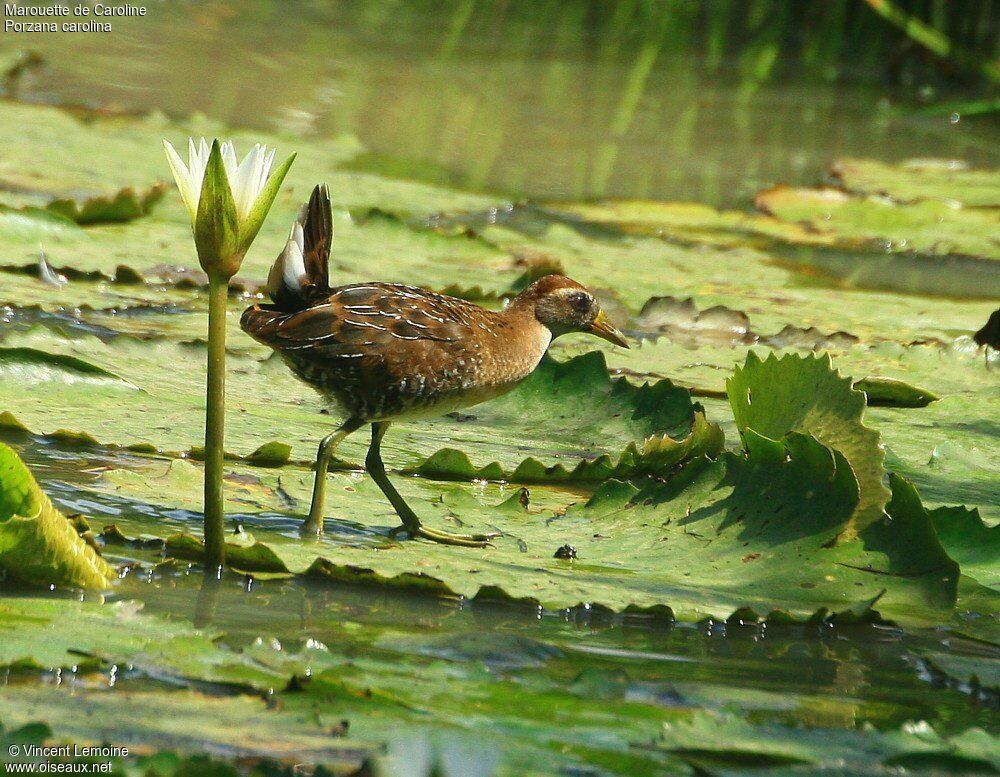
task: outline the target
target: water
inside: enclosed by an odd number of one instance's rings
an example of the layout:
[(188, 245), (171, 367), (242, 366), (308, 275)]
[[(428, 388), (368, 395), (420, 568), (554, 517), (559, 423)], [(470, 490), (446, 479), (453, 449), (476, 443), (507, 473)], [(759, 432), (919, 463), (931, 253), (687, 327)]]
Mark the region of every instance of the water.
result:
[[(747, 206), (756, 190), (778, 183), (816, 183), (832, 160), (845, 155), (890, 160), (914, 157), (960, 157), (974, 164), (995, 165), (1000, 161), (1000, 126), (994, 115), (966, 115), (947, 108), (920, 115), (913, 109), (984, 97), (983, 90), (954, 76), (945, 78), (858, 0), (831, 3), (809, 9), (782, 2), (717, 3), (711, 15), (686, 2), (604, 4), (593, 2), (515, 4), (461, 0), (443, 3), (229, 2), (193, 6), (188, 3), (149, 3), (147, 17), (115, 19), (113, 34), (58, 36), (22, 34), (0, 40), (0, 51), (20, 48), (39, 52), (46, 65), (29, 69), (17, 87), (20, 98), (115, 113), (158, 110), (179, 118), (198, 113), (239, 126), (266, 127), (302, 137), (354, 134), (367, 150), (355, 166), (512, 196), (540, 199), (611, 197), (694, 200), (720, 205)], [(996, 36), (996, 21), (985, 20), (980, 33), (987, 51)], [(827, 37), (801, 35), (803, 28), (831, 31)]]
[[(200, 113), (235, 126), (267, 128), (294, 137), (354, 135), (367, 150), (352, 166), (535, 200), (609, 197), (693, 200), (729, 207), (748, 207), (755, 192), (774, 183), (816, 183), (835, 157), (959, 157), (979, 166), (1000, 164), (1000, 126), (992, 117), (912, 109), (983, 96), (959, 78), (943, 77), (866, 14), (862, 1), (821, 4), (718, 3), (719, 14), (703, 13), (696, 3), (478, 2), (240, 2), (150, 2), (148, 17), (114, 20), (114, 35), (25, 35), (0, 38), (0, 54), (32, 49), (43, 60), (6, 88), (20, 99), (68, 106), (81, 115), (161, 111), (178, 118)], [(640, 773), (684, 765), (643, 753), (635, 739), (677, 713), (734, 711), (752, 723), (854, 730), (868, 722), (886, 731), (922, 719), (947, 736), (974, 726), (998, 730), (998, 691), (945, 674), (925, 659), (936, 654), (997, 666), (997, 648), (945, 629), (904, 631), (890, 625), (761, 627), (710, 623), (681, 625), (604, 615), (583, 608), (543, 612), (286, 580), (251, 580), (234, 574), (207, 588), (199, 571), (182, 564), (157, 576), (133, 571), (112, 594), (110, 602), (140, 600), (148, 613), (224, 635), (227, 648), (238, 653), (263, 635), (293, 650), (313, 639), (328, 646), (337, 661), (358, 664), (406, 701), (422, 676), (446, 677), (421, 724), (477, 718), (472, 730), (535, 748), (546, 736), (571, 761), (603, 763), (608, 771), (566, 770), (566, 774)], [(147, 473), (163, 463), (121, 452), (71, 449), (23, 436), (11, 439), (59, 507), (131, 529), (193, 530), (199, 515), (97, 495), (88, 488), (102, 471), (121, 467)], [(886, 258), (892, 289), (971, 295), (995, 272), (982, 269), (961, 288), (944, 285), (957, 268), (941, 261), (905, 275)], [(111, 338), (124, 331), (146, 334), (143, 321), (93, 314), (86, 318), (19, 312), (6, 323), (19, 327), (42, 323)], [(147, 666), (124, 673), (101, 692), (156, 701), (162, 688), (186, 684)], [(815, 257), (786, 256), (839, 278), (859, 271), (851, 256), (815, 250)], [(51, 675), (31, 673), (7, 680), (6, 692), (24, 701), (51, 691)], [(154, 564), (156, 550), (116, 548), (114, 560)], [(611, 761), (599, 743), (619, 736), (635, 760)], [(241, 692), (223, 681), (198, 684), (197, 692), (215, 700)], [(804, 24), (829, 25), (833, 33), (806, 45), (796, 33)], [(76, 704), (93, 703), (94, 676), (78, 678)], [(344, 527), (344, 540), (364, 538), (365, 528)], [(511, 721), (512, 708), (526, 721), (522, 732)]]
[[(1000, 664), (999, 648), (949, 629), (900, 629), (890, 624), (792, 625), (707, 621), (695, 625), (613, 614), (583, 606), (556, 611), (314, 582), (308, 579), (259, 579), (229, 572), (219, 581), (184, 562), (154, 569), (163, 554), (156, 546), (106, 546), (106, 558), (131, 570), (104, 599), (105, 611), (117, 603), (211, 635), (222, 653), (201, 665), (196, 640), (178, 642), (176, 664), (153, 646), (127, 666), (85, 659), (73, 672), (21, 671), (0, 676), (0, 708), (17, 721), (30, 710), (67, 736), (92, 736), (89, 722), (74, 722), (74, 709), (107, 710), (121, 742), (171, 743), (147, 721), (120, 718), (133, 704), (147, 710), (187, 703), (177, 693), (195, 692), (198, 713), (223, 703), (244, 704), (270, 682), (291, 710), (299, 699), (285, 685), (298, 682), (321, 727), (344, 722), (365, 737), (385, 737), (396, 747), (414, 747), (427, 730), (464, 733), (506, 731), (486, 752), (476, 749), (477, 764), (495, 757), (516, 775), (526, 759), (538, 758), (538, 743), (563, 743), (542, 762), (563, 774), (667, 774), (685, 765), (657, 748), (644, 752), (642, 742), (655, 742), (662, 721), (685, 720), (694, 710), (721, 718), (735, 714), (756, 726), (856, 730), (864, 723), (889, 732), (915, 721), (926, 721), (942, 736), (956, 735), (973, 726), (996, 731), (1000, 705), (995, 676), (983, 675), (981, 684), (940, 669), (941, 658), (982, 668)], [(69, 450), (26, 435), (7, 436), (55, 502), (66, 513), (85, 512), (95, 532), (114, 521), (127, 533), (196, 531), (201, 516), (90, 490), (103, 471), (122, 467), (141, 473), (163, 465), (158, 459), (99, 450)], [(387, 712), (320, 693), (329, 676), (364, 683), (395, 700)], [(215, 755), (274, 755), (266, 743), (285, 735), (278, 730), (251, 737), (210, 735)], [(355, 757), (354, 743), (330, 741), (326, 760)]]

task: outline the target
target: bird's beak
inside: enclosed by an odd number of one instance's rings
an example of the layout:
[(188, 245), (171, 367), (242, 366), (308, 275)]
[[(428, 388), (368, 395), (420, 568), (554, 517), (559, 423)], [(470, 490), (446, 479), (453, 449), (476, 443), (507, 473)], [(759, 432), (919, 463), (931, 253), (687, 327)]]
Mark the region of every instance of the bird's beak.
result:
[(589, 331), (592, 334), (614, 344), (626, 348), (630, 347), (628, 342), (622, 333), (615, 327), (611, 323), (605, 312), (601, 310), (596, 317), (590, 326)]

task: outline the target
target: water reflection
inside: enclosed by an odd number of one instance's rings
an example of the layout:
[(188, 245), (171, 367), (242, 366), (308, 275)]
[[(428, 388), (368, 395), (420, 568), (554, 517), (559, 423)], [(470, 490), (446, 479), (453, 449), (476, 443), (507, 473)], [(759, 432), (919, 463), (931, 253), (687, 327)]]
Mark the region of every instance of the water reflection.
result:
[[(46, 65), (27, 68), (18, 80), (18, 98), (111, 111), (161, 110), (176, 117), (198, 112), (238, 126), (263, 126), (298, 136), (356, 135), (371, 152), (356, 165), (466, 187), (541, 198), (640, 197), (745, 205), (756, 190), (778, 182), (815, 182), (835, 156), (871, 156), (888, 160), (917, 156), (955, 156), (995, 165), (999, 130), (989, 116), (908, 115), (897, 106), (983, 95), (923, 60), (860, 0), (816, 4), (727, 0), (705, 5), (686, 2), (555, 2), (512, 4), (495, 0), (399, 3), (387, 0), (362, 4), (222, 0), (200, 4), (154, 3), (147, 17), (116, 20), (114, 35), (86, 36), (19, 35), (15, 44), (39, 53)], [(955, 30), (988, 58), (995, 43), (988, 14), (968, 9)]]
[(673, 625), (641, 618), (569, 610), (541, 613), (517, 607), (414, 595), (370, 588), (313, 584), (300, 580), (253, 580), (231, 572), (220, 578), (187, 569), (153, 579), (136, 572), (113, 594), (116, 599), (142, 598), (146, 612), (175, 617), (186, 612), (196, 626), (227, 634), (223, 644), (267, 662), (264, 648), (291, 656), (323, 645), (335, 655), (404, 666), (444, 660), (463, 674), (483, 668), (498, 681), (525, 679), (524, 692), (626, 700), (663, 707), (723, 709), (736, 704), (754, 721), (827, 726), (855, 725), (867, 720), (880, 726), (897, 726), (907, 720), (926, 719), (945, 730), (959, 730), (970, 725), (990, 725), (1000, 704), (997, 694), (947, 679), (920, 656), (949, 651), (954, 656), (977, 655), (979, 660), (1000, 658), (995, 648), (943, 633), (905, 633), (890, 626), (829, 627), (823, 626)]

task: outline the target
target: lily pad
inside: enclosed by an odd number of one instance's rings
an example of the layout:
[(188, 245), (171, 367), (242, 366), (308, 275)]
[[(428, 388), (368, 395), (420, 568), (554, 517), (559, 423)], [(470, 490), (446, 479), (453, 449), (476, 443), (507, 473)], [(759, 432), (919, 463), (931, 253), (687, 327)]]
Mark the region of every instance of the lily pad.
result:
[(1000, 185), (998, 181), (998, 171), (972, 169), (961, 160), (947, 159), (913, 159), (894, 165), (870, 159), (840, 159), (831, 166), (831, 173), (844, 189), (854, 193), (883, 195), (901, 202), (912, 202), (928, 198), (961, 203), (966, 206), (1000, 207)]
[(845, 456), (857, 478), (860, 498), (851, 520), (845, 529), (848, 536), (853, 536), (882, 517), (889, 492), (882, 482), (884, 454), (878, 432), (863, 425), (865, 395), (851, 386), (851, 379), (841, 377), (832, 367), (829, 356), (803, 358), (789, 354), (779, 359), (773, 354), (763, 361), (752, 351), (745, 362), (726, 383), (737, 426), (743, 435), (749, 430), (776, 439), (794, 430), (814, 435), (820, 442)]
[[(594, 287), (612, 287), (631, 311), (638, 311), (648, 299), (667, 294), (679, 299), (692, 296), (700, 310), (722, 305), (750, 316), (758, 333), (777, 333), (788, 324), (829, 333), (845, 330), (866, 344), (886, 339), (904, 343), (922, 338), (947, 336), (957, 329), (976, 330), (995, 306), (995, 300), (973, 301), (987, 296), (997, 270), (988, 262), (966, 256), (959, 267), (952, 261), (963, 257), (930, 256), (921, 264), (907, 255), (887, 255), (882, 246), (856, 240), (836, 254), (836, 267), (823, 268), (837, 241), (835, 235), (819, 233), (769, 217), (752, 226), (775, 231), (757, 239), (740, 234), (725, 237), (676, 238), (671, 226), (673, 214), (666, 216), (662, 225), (653, 220), (659, 207), (671, 211), (673, 203), (645, 203), (638, 224), (627, 221), (617, 222), (619, 202), (600, 216), (593, 214), (594, 204), (580, 205), (597, 224), (550, 211), (519, 207), (503, 212), (456, 214), (452, 220), (476, 231), (491, 243), (513, 254), (529, 253), (559, 262), (568, 275)], [(919, 306), (912, 305), (912, 297), (890, 291), (895, 288), (918, 293), (948, 294), (951, 288), (966, 290), (974, 300), (922, 299)], [(829, 294), (837, 293), (838, 305), (829, 305)], [(940, 228), (940, 235), (951, 236), (947, 228)], [(715, 215), (702, 214), (711, 223)]]
[(62, 382), (67, 383), (114, 384), (133, 389), (137, 388), (118, 375), (76, 357), (60, 354), (50, 354), (36, 349), (26, 348), (0, 348), (0, 377), (24, 387), (40, 383)]
[[(664, 380), (643, 388), (609, 376), (602, 354), (592, 353), (564, 363), (548, 360), (513, 393), (469, 410), (455, 418), (436, 419), (417, 425), (400, 424), (386, 436), (386, 450), (405, 457), (407, 466), (418, 467), (443, 445), (458, 447), (482, 467), (497, 461), (496, 478), (517, 474), (527, 480), (593, 479), (607, 470), (628, 474), (665, 470), (692, 456), (718, 453), (722, 437), (701, 418), (687, 391)], [(0, 383), (0, 411), (7, 411), (35, 433), (49, 434), (66, 426), (65, 415), (69, 412), (73, 429), (104, 443), (128, 446), (144, 443), (164, 452), (178, 453), (193, 450), (203, 436), (203, 399), (201, 387), (205, 356), (202, 346), (121, 338), (107, 344), (90, 335), (68, 340), (43, 329), (9, 335), (6, 342), (46, 353), (53, 362), (67, 356), (96, 366), (129, 364), (130, 377), (142, 390), (125, 396), (115, 385), (70, 383), (62, 388), (60, 409), (36, 402), (10, 382)], [(313, 391), (296, 380), (273, 356), (262, 361), (244, 354), (230, 356), (229, 395), (236, 411), (229, 424), (227, 448), (242, 457), (259, 449), (262, 436), (291, 447), (288, 456), (300, 461), (313, 461), (317, 441), (337, 420), (319, 415), (322, 403)], [(470, 476), (464, 463), (439, 457), (434, 462), (435, 473), (459, 478)], [(355, 460), (363, 458), (364, 435), (349, 437), (340, 454)], [(41, 368), (25, 377), (45, 385), (57, 376)], [(244, 339), (251, 353), (260, 356), (268, 352)], [(120, 409), (112, 416), (105, 411), (108, 401)], [(170, 423), (150, 423), (151, 418), (170, 418)]]
[[(995, 486), (995, 473), (1000, 466), (1000, 449), (995, 443), (995, 425), (992, 420), (1000, 411), (1000, 394), (995, 377), (1000, 357), (988, 364), (968, 335), (910, 345), (887, 341), (873, 345), (859, 344), (833, 352), (833, 365), (843, 374), (855, 377), (874, 376), (905, 381), (920, 392), (930, 391), (941, 398), (918, 410), (888, 406), (868, 407), (864, 417), (878, 429), (886, 448), (889, 468), (913, 480), (928, 507), (962, 504), (977, 508), (990, 525), (1000, 520), (1000, 495)], [(763, 361), (771, 351), (756, 345), (745, 348), (716, 347), (702, 342), (695, 352), (663, 339), (643, 342), (636, 348), (607, 355), (612, 369), (639, 379), (651, 380), (665, 375), (682, 385), (694, 387), (699, 397), (725, 396), (725, 380), (737, 360), (743, 361), (748, 350), (753, 350)], [(703, 397), (706, 412), (726, 430), (730, 447), (739, 443), (728, 403)]]
[(988, 526), (984, 524), (977, 510), (963, 507), (943, 507), (930, 511), (929, 515), (939, 538), (949, 555), (959, 563), (964, 573), (974, 577), (980, 584), (1000, 589), (1000, 525)]
[[(858, 501), (857, 481), (845, 458), (806, 436), (793, 434), (782, 444), (747, 431), (748, 457), (728, 453), (719, 461), (692, 461), (665, 483), (652, 482), (641, 488), (609, 480), (585, 503), (551, 513), (505, 501), (498, 505), (452, 485), (401, 481), (404, 496), (428, 524), (504, 531), (493, 547), (469, 553), (421, 542), (390, 543), (385, 532), (396, 520), (372, 481), (348, 476), (329, 492), (327, 535), (316, 543), (304, 543), (271, 513), (241, 513), (241, 523), (291, 571), (338, 582), (478, 597), (531, 600), (549, 607), (566, 607), (582, 601), (614, 608), (668, 606), (681, 618), (727, 617), (739, 608), (749, 608), (760, 618), (780, 609), (798, 618), (820, 617), (886, 590), (877, 608), (888, 616), (910, 621), (945, 616), (954, 602), (957, 567), (943, 550), (911, 486), (900, 480), (893, 485), (898, 493), (890, 507), (893, 518), (867, 528), (857, 539), (831, 547), (851, 518)], [(307, 503), (312, 478), (284, 472), (280, 486), (296, 500)], [(562, 543), (576, 548), (576, 560), (568, 563), (552, 556)], [(116, 494), (128, 495), (128, 481), (116, 476)], [(187, 485), (191, 500), (197, 500), (197, 477)], [(371, 524), (373, 513), (378, 524), (361, 534), (357, 524)], [(170, 489), (178, 492), (184, 483), (174, 480)]]
[[(88, 220), (88, 230), (67, 231), (75, 222), (40, 208), (19, 210), (27, 196), (40, 205), (56, 200), (76, 200), (77, 192), (151, 191), (167, 172), (161, 141), (190, 134), (225, 135), (242, 148), (253, 143), (287, 147), (287, 139), (235, 132), (201, 120), (173, 125), (156, 116), (128, 121), (100, 119), (83, 124), (55, 108), (9, 103), (0, 127), (0, 139), (10, 152), (0, 164), (0, 201), (9, 204), (0, 216), (0, 247), (5, 263), (30, 263), (41, 241), (54, 266), (72, 266), (83, 272), (99, 271), (110, 278), (121, 265), (140, 275), (150, 266), (182, 263), (195, 270), (198, 265), (190, 235), (190, 220), (177, 195), (171, 191), (149, 216), (126, 223), (105, 223), (111, 217), (136, 208), (119, 208), (124, 203), (59, 205), (60, 210)], [(361, 272), (369, 279), (402, 281), (442, 288), (456, 281), (456, 274), (482, 272), (479, 283), (492, 292), (505, 290), (519, 274), (506, 254), (482, 242), (412, 228), (399, 219), (375, 219), (360, 225), (351, 220), (350, 209), (379, 208), (382, 212), (424, 215), (447, 209), (488, 207), (496, 203), (492, 198), (406, 181), (393, 181), (374, 175), (342, 171), (337, 165), (360, 150), (354, 139), (342, 138), (298, 147), (298, 159), (240, 274), (262, 282), (298, 210), (301, 196), (320, 180), (328, 182), (335, 201), (337, 234), (331, 278), (334, 282), (358, 281)], [(122, 197), (142, 203), (143, 194)], [(493, 287), (494, 273), (501, 282)]]
[(39, 208), (11, 208), (0, 204), (0, 237), (7, 243), (29, 244), (34, 241), (34, 250), (37, 251), (39, 241), (60, 241), (70, 239), (82, 239), (82, 230), (71, 220), (61, 215)]
[[(769, 773), (783, 773), (779, 767), (843, 767), (868, 771), (874, 764), (896, 765), (909, 764), (914, 768), (935, 765), (947, 771), (989, 773), (997, 769), (998, 760), (993, 754), (984, 758), (984, 748), (997, 748), (996, 738), (979, 729), (971, 729), (960, 736), (943, 737), (926, 724), (910, 724), (895, 732), (883, 733), (869, 727), (833, 732), (827, 730), (778, 726), (753, 726), (731, 714), (717, 715), (702, 713), (687, 721), (665, 724), (662, 736), (654, 745), (679, 755), (701, 769), (736, 769), (767, 768)], [(788, 774), (794, 774), (798, 770), (790, 768)]]
[[(439, 656), (417, 657), (397, 637), (397, 645), (373, 645), (370, 635), (342, 630), (339, 638), (359, 648), (357, 659), (347, 662), (313, 637), (288, 644), (268, 636), (247, 640), (243, 633), (214, 643), (208, 633), (143, 613), (135, 608), (73, 603), (67, 611), (77, 617), (58, 632), (57, 643), (73, 647), (50, 666), (66, 668), (65, 674), (83, 680), (73, 688), (72, 704), (67, 704), (68, 687), (13, 684), (0, 699), (0, 717), (14, 727), (45, 719), (60, 739), (87, 743), (104, 741), (106, 728), (113, 725), (121, 739), (185, 751), (323, 765), (336, 774), (348, 774), (377, 752), (387, 750), (395, 758), (408, 739), (434, 731), (439, 744), (429, 748), (429, 761), (436, 755), (462, 767), (459, 774), (491, 774), (500, 761), (503, 774), (520, 774), (532, 760), (567, 767), (593, 762), (611, 764), (623, 775), (664, 761), (663, 756), (630, 754), (627, 735), (596, 741), (592, 737), (604, 727), (606, 701), (568, 696), (554, 679), (539, 677), (537, 665), (523, 683), (485, 671), (479, 662), (458, 666)], [(32, 599), (13, 602), (7, 610), (23, 632), (38, 638), (65, 617), (59, 602)], [(461, 761), (439, 737), (476, 737), (493, 726), (510, 730), (494, 752)], [(624, 702), (615, 713), (618, 725), (633, 733), (651, 736), (661, 713), (654, 705)], [(116, 618), (136, 633), (92, 643), (90, 623), (106, 624)], [(561, 697), (565, 702), (564, 713), (578, 725), (566, 726), (545, 714), (548, 704)], [(0, 731), (2, 736), (48, 740), (52, 733), (46, 726), (20, 732)], [(19, 656), (22, 676), (35, 661), (27, 645), (9, 653)], [(252, 741), (230, 724), (233, 719), (249, 720), (256, 730)], [(226, 602), (225, 590), (203, 591), (198, 599), (210, 607), (211, 595)], [(537, 700), (532, 709), (511, 710), (514, 698)], [(338, 627), (319, 623), (315, 630), (329, 639)], [(551, 659), (561, 652), (539, 644), (537, 653)], [(110, 690), (88, 680), (108, 677), (116, 677)], [(466, 713), (474, 699), (480, 714), (471, 718)], [(171, 684), (144, 681), (169, 674)], [(158, 630), (161, 644), (149, 638)]]
[(99, 589), (105, 589), (114, 577), (114, 571), (77, 533), (68, 520), (58, 512), (14, 451), (8, 446), (0, 444), (0, 572), (9, 579), (33, 585), (57, 585)]
[(899, 204), (878, 196), (857, 197), (833, 188), (811, 189), (779, 186), (759, 193), (755, 200), (757, 207), (785, 221), (804, 223), (815, 232), (832, 236), (840, 240), (883, 240), (892, 251), (908, 250), (940, 254), (956, 253), (989, 259), (1000, 259), (1000, 251), (994, 238), (1000, 223), (1000, 216), (993, 210), (963, 208), (960, 203), (924, 200), (911, 204)]
[(853, 388), (865, 393), (867, 406), (924, 407), (940, 399), (938, 395), (928, 390), (897, 379), (873, 376), (857, 379), (853, 384)]
[(167, 189), (166, 184), (157, 183), (140, 192), (130, 187), (125, 187), (112, 196), (97, 195), (79, 199), (62, 198), (51, 201), (45, 208), (50, 211), (82, 225), (100, 223), (127, 222), (146, 215), (154, 204), (160, 201)]

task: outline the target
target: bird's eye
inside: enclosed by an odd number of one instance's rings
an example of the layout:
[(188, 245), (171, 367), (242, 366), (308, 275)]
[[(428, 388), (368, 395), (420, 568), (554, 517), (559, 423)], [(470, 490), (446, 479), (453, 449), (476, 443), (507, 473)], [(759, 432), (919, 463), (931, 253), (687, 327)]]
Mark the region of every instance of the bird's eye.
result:
[(591, 304), (589, 295), (583, 292), (577, 291), (568, 295), (568, 302), (573, 309), (579, 312), (584, 312), (590, 309)]

